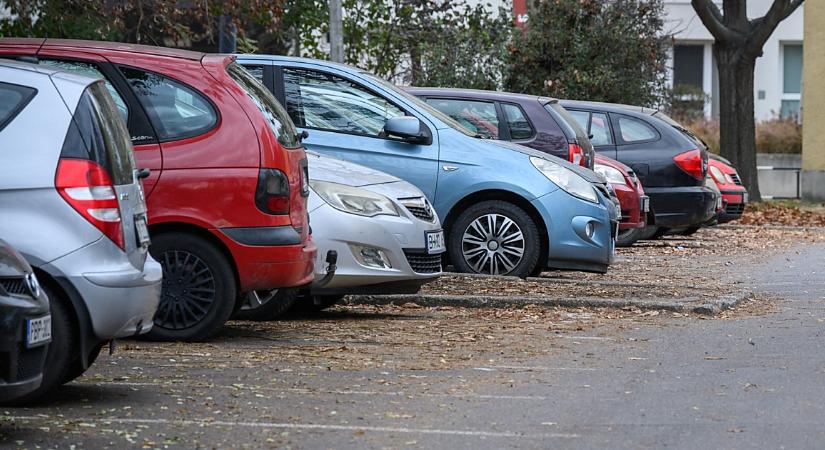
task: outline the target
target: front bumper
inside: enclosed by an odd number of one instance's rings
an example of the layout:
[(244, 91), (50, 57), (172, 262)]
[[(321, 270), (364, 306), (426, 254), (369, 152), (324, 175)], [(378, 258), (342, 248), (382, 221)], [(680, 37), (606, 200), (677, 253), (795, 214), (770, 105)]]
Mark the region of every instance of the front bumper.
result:
[(741, 218), (745, 210), (747, 202), (747, 192), (745, 188), (737, 186), (739, 189), (722, 190), (722, 194), (724, 205), (724, 209), (719, 213), (717, 221), (720, 224), (730, 222)]
[[(606, 272), (608, 265), (613, 261), (615, 249), (615, 239), (618, 229), (618, 218), (611, 200), (600, 193), (598, 204), (577, 198), (559, 189), (533, 200), (532, 204), (541, 214), (548, 232), (548, 256), (547, 267), (555, 269)], [(592, 236), (587, 233), (588, 223), (592, 225)]]
[(670, 228), (684, 228), (703, 224), (716, 215), (717, 195), (712, 189), (702, 186), (695, 186), (691, 187), (645, 187), (646, 194), (650, 197), (651, 207), (654, 217), (656, 226)]
[(625, 230), (644, 227), (646, 225), (647, 213), (649, 209), (649, 198), (645, 195), (625, 184), (619, 184), (617, 183), (612, 185), (621, 205), (621, 221), (618, 228), (623, 231)]
[[(72, 285), (84, 302), (90, 318), (93, 332), (96, 337), (103, 340), (132, 336), (148, 332), (152, 327), (161, 292), (162, 270), (160, 264), (147, 254), (143, 269), (139, 270), (130, 264), (125, 255), (118, 249), (114, 252), (106, 246), (115, 246), (109, 240), (101, 239), (90, 245), (62, 257), (43, 266), (44, 270)], [(110, 258), (117, 254), (120, 258)]]
[(31, 348), (26, 348), (26, 320), (44, 316), (49, 313), (48, 303), (44, 301), (36, 302), (34, 300), (0, 296), (0, 354), (0, 402), (9, 401), (20, 397), (38, 388), (41, 384), (48, 342)]
[[(430, 255), (426, 253), (425, 232), (441, 230), (441, 226), (437, 219), (431, 222), (408, 216), (402, 211), (400, 216), (381, 215), (372, 217), (365, 217), (342, 212), (325, 204), (311, 212), (313, 231), (319, 250), (315, 265), (315, 279), (320, 280), (325, 274), (325, 259), (328, 251), (335, 250), (338, 256), (336, 273), (324, 287), (311, 286), (313, 295), (322, 295), (364, 293), (414, 293), (424, 284), (441, 275), (440, 254)], [(390, 264), (390, 268), (375, 267), (365, 263), (364, 258), (359, 256), (362, 248), (367, 248), (369, 252), (380, 252)]]

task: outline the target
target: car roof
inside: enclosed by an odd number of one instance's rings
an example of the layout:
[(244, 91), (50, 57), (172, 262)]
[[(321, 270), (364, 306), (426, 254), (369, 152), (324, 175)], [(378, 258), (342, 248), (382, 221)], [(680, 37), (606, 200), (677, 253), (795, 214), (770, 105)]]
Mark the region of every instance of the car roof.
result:
[(194, 51), (162, 47), (106, 41), (44, 38), (7, 38), (0, 40), (0, 44), (17, 45), (29, 45), (42, 47), (67, 47), (71, 48), (138, 53), (192, 60), (201, 60), (206, 54)]
[(236, 54), (236, 56), (245, 60), (254, 60), (279, 61), (317, 64), (341, 69), (351, 71), (369, 73), (369, 71), (347, 64), (317, 59), (300, 57), (265, 54)]
[(41, 76), (59, 79), (63, 82), (72, 83), (81, 86), (86, 86), (97, 80), (95, 78), (72, 72), (57, 70), (45, 66), (14, 60), (0, 59), (0, 70), (5, 69), (24, 72), (31, 76)]
[(587, 101), (573, 100), (560, 100), (563, 106), (568, 107), (574, 107), (593, 108), (603, 110), (610, 112), (623, 113), (629, 112), (647, 115), (654, 115), (658, 110), (650, 108), (639, 106), (615, 103)]
[(542, 96), (538, 96), (526, 94), (474, 89), (452, 88), (422, 87), (401, 87), (411, 94), (429, 96), (462, 96), (499, 101), (530, 100), (530, 101), (537, 100), (541, 103), (545, 104), (557, 101), (555, 98)]

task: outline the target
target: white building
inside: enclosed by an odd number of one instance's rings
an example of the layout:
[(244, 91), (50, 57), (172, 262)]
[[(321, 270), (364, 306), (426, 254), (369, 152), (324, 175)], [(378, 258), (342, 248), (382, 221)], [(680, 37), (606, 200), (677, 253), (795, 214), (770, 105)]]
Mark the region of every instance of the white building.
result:
[[(763, 56), (757, 59), (754, 82), (755, 116), (758, 121), (769, 119), (777, 115), (790, 116), (799, 114), (802, 80), (803, 5), (780, 24), (763, 48)], [(674, 35), (675, 44), (671, 54), (669, 78), (672, 84), (685, 84), (701, 87), (710, 98), (705, 110), (707, 116), (718, 116), (718, 76), (712, 50), (713, 38), (694, 11), (689, 0), (664, 0), (666, 12), (665, 31)], [(763, 17), (774, 0), (748, 0), (748, 17)]]

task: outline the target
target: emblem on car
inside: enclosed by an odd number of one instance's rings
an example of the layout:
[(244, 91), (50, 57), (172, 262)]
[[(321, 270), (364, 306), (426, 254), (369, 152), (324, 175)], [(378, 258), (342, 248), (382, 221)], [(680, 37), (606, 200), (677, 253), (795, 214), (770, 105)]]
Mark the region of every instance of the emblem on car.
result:
[(40, 291), (41, 289), (38, 281), (34, 273), (28, 273), (25, 277), (25, 282), (30, 294), (35, 298), (38, 298), (40, 295)]

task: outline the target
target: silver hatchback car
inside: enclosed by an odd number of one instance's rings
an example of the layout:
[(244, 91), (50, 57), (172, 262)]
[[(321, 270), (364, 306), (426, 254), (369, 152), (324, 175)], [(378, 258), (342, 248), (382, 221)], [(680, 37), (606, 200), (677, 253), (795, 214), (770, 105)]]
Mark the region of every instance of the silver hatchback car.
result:
[(0, 65), (0, 236), (18, 249), (33, 267), (51, 301), (53, 339), (47, 355), (42, 386), (26, 399), (37, 397), (81, 375), (95, 359), (104, 344), (112, 339), (145, 333), (151, 329), (160, 294), (162, 273), (160, 265), (148, 255), (149, 237), (146, 226), (146, 207), (140, 179), (143, 174), (135, 168), (131, 142), (125, 125), (104, 83), (98, 80), (13, 61), (2, 61)]

